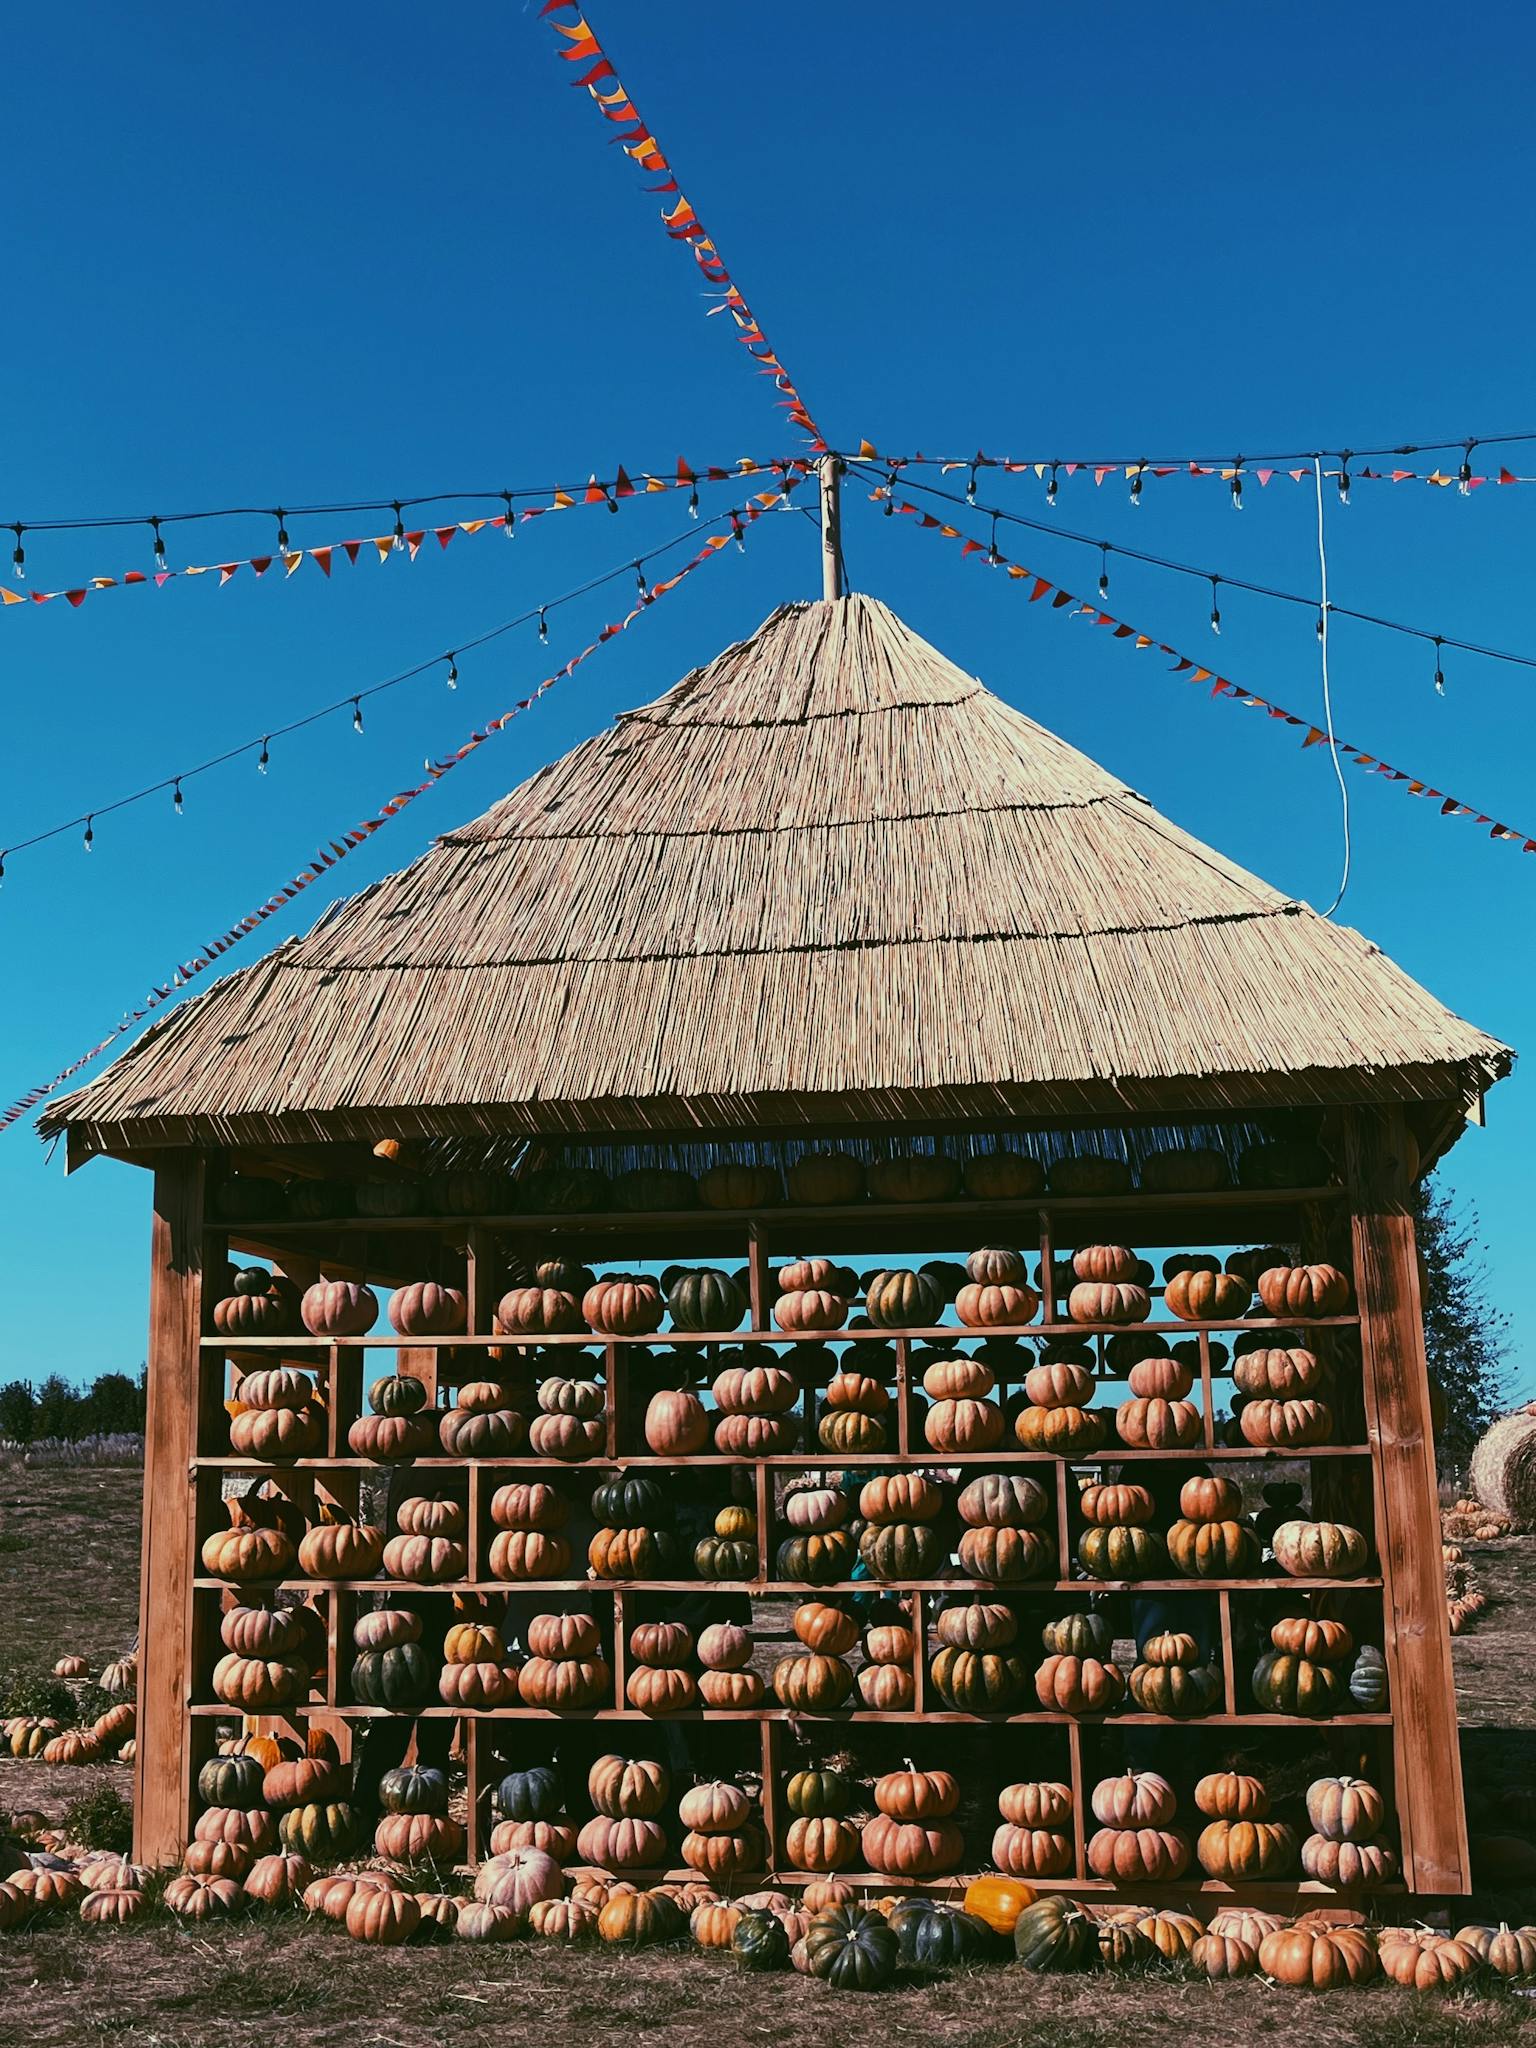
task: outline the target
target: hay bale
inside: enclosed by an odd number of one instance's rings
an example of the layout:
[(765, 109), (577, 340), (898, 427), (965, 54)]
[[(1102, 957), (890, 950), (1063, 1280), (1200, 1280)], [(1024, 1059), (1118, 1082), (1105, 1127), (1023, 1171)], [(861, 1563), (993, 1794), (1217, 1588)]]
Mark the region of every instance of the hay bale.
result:
[(1486, 1509), (1522, 1524), (1536, 1523), (1536, 1403), (1530, 1403), (1495, 1422), (1475, 1446), (1470, 1463), (1470, 1478), (1473, 1492)]

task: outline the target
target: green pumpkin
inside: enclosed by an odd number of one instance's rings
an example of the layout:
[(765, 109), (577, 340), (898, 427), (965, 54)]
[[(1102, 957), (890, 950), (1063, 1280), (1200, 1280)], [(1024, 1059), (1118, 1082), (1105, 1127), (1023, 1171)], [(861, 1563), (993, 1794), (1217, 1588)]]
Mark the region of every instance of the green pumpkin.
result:
[(445, 1815), (448, 1811), (448, 1784), (443, 1770), (419, 1766), (401, 1766), (385, 1772), (379, 1781), (378, 1796), (381, 1807), (388, 1813), (419, 1813)]
[(777, 1579), (812, 1585), (829, 1585), (850, 1578), (856, 1553), (852, 1533), (844, 1528), (820, 1533), (798, 1535), (785, 1540), (778, 1549), (775, 1568)]
[(1284, 1139), (1250, 1146), (1239, 1157), (1237, 1175), (1239, 1186), (1250, 1189), (1279, 1189), (1326, 1185), (1331, 1175), (1331, 1163), (1326, 1153), (1313, 1142), (1295, 1139)]
[(1141, 1711), (1182, 1719), (1198, 1718), (1212, 1711), (1221, 1703), (1224, 1688), (1221, 1673), (1214, 1665), (1205, 1664), (1188, 1667), (1177, 1665), (1153, 1665), (1141, 1663), (1135, 1666), (1130, 1675), (1129, 1688), (1133, 1701)]
[(325, 1180), (291, 1181), (286, 1188), (286, 1204), (288, 1213), (294, 1220), (310, 1222), (346, 1217), (355, 1213), (356, 1204), (353, 1187), (347, 1183)]
[(930, 1670), (934, 1686), (946, 1703), (957, 1711), (969, 1713), (1005, 1713), (1017, 1708), (1029, 1690), (1030, 1672), (1021, 1657), (1008, 1650), (972, 1650), (947, 1644), (938, 1651)]
[(811, 1974), (837, 1989), (867, 1991), (882, 1988), (892, 1981), (901, 1958), (897, 1934), (881, 1914), (856, 1907), (833, 1907), (814, 1916), (804, 1938), (806, 1959)]
[(1388, 1673), (1382, 1650), (1373, 1644), (1363, 1644), (1349, 1673), (1348, 1689), (1355, 1703), (1362, 1711), (1377, 1712), (1386, 1709), (1389, 1693)]
[(284, 1849), (301, 1855), (311, 1862), (333, 1862), (351, 1853), (358, 1843), (358, 1828), (353, 1807), (345, 1802), (309, 1803), (284, 1812), (279, 1823), (279, 1834)]
[(1014, 1929), (1015, 1957), (1020, 1966), (1036, 1974), (1077, 1969), (1084, 1963), (1095, 1940), (1094, 1926), (1086, 1912), (1063, 1897), (1053, 1894), (1038, 1900), (1021, 1913)]
[(1104, 1615), (1095, 1610), (1068, 1614), (1044, 1625), (1042, 1631), (1043, 1646), (1048, 1654), (1093, 1657), (1101, 1661), (1107, 1658), (1113, 1646), (1114, 1632)]
[(460, 1170), (433, 1175), (426, 1181), (424, 1190), (431, 1212), (445, 1216), (499, 1215), (510, 1212), (514, 1205), (513, 1185), (509, 1176), (486, 1170)]
[(640, 1167), (621, 1174), (613, 1183), (612, 1194), (615, 1208), (631, 1212), (651, 1212), (693, 1209), (698, 1206), (698, 1187), (694, 1176), (681, 1170), (658, 1167)]
[(731, 1936), (731, 1950), (752, 1969), (772, 1969), (785, 1967), (789, 1960), (789, 1939), (782, 1920), (771, 1911), (749, 1909), (741, 1912)]
[(536, 1766), (529, 1769), (509, 1772), (498, 1785), (495, 1796), (496, 1809), (507, 1819), (518, 1822), (528, 1822), (553, 1819), (561, 1811), (563, 1800), (561, 1780), (555, 1770), (547, 1766)]
[(889, 1910), (888, 1923), (896, 1935), (901, 1961), (923, 1970), (942, 1970), (971, 1962), (989, 1953), (992, 1933), (983, 1921), (953, 1905), (923, 1898), (903, 1900)]
[(860, 1557), (874, 1577), (888, 1582), (934, 1577), (944, 1556), (945, 1544), (933, 1524), (894, 1523), (890, 1524), (867, 1524), (861, 1532), (858, 1547)]
[(658, 1480), (644, 1473), (622, 1471), (598, 1485), (592, 1494), (591, 1509), (595, 1520), (605, 1526), (623, 1528), (657, 1527), (670, 1521), (664, 1487)]
[(264, 1770), (260, 1761), (251, 1755), (216, 1755), (203, 1764), (198, 1775), (197, 1790), (200, 1800), (207, 1806), (246, 1810), (260, 1809), (264, 1804), (263, 1791)]
[(1253, 1673), (1252, 1690), (1260, 1710), (1321, 1720), (1341, 1712), (1346, 1682), (1338, 1668), (1271, 1649), (1259, 1658)]
[(1156, 1576), (1160, 1568), (1166, 1566), (1166, 1551), (1161, 1538), (1149, 1528), (1118, 1526), (1091, 1527), (1083, 1532), (1078, 1545), (1079, 1562), (1093, 1577), (1108, 1581), (1131, 1580)]
[(352, 1695), (358, 1704), (400, 1711), (431, 1703), (436, 1697), (439, 1664), (418, 1640), (360, 1653), (351, 1666)]
[(746, 1301), (733, 1278), (718, 1268), (684, 1270), (667, 1289), (667, 1302), (674, 1327), (691, 1332), (730, 1332), (738, 1328), (746, 1309)]
[(519, 1186), (520, 1206), (530, 1212), (556, 1214), (592, 1213), (611, 1207), (611, 1185), (607, 1176), (596, 1169), (578, 1166), (551, 1166), (534, 1171)]
[(419, 1413), (427, 1403), (428, 1390), (423, 1381), (408, 1375), (398, 1374), (383, 1377), (373, 1382), (369, 1390), (369, 1404), (373, 1413), (380, 1416), (409, 1417)]
[(388, 1181), (367, 1181), (358, 1183), (355, 1189), (355, 1201), (358, 1214), (366, 1217), (397, 1218), (413, 1216), (421, 1212), (424, 1206), (421, 1187), (416, 1183), (402, 1178)]
[(758, 1554), (755, 1540), (709, 1536), (698, 1542), (694, 1552), (694, 1567), (700, 1577), (712, 1580), (749, 1580), (758, 1577)]
[(212, 1191), (210, 1204), (215, 1220), (224, 1223), (246, 1223), (280, 1217), (285, 1213), (286, 1203), (283, 1189), (274, 1182), (256, 1177), (236, 1175), (217, 1184)]
[(930, 1327), (936, 1324), (945, 1304), (943, 1292), (938, 1282), (927, 1273), (902, 1269), (878, 1270), (870, 1278), (866, 1295), (866, 1307), (871, 1325), (882, 1328)]
[(793, 1815), (810, 1817), (841, 1817), (847, 1814), (853, 1802), (856, 1790), (855, 1782), (839, 1770), (828, 1768), (814, 1768), (795, 1772), (786, 1784), (786, 1800)]

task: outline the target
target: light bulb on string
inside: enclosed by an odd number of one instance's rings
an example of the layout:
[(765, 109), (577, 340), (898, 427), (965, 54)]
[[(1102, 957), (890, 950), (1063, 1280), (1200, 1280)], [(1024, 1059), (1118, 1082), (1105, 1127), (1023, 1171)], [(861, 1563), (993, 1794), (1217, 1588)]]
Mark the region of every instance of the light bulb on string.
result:
[(885, 517), (892, 517), (895, 509), (894, 490), (898, 474), (897, 469), (893, 467), (889, 472), (886, 482), (885, 490), (886, 494), (883, 512)]
[(286, 527), (286, 512), (280, 507), (275, 509), (274, 515), (276, 519), (278, 528), (277, 535), (277, 547), (280, 554), (285, 555), (291, 551), (290, 539)]
[(25, 552), (23, 541), (24, 527), (19, 522), (12, 527), (16, 538), (12, 559), (13, 563), (13, 574), (17, 581), (25, 581)]
[(1243, 482), (1242, 473), (1243, 458), (1239, 455), (1235, 458), (1229, 481), (1231, 503), (1234, 510), (1240, 512), (1243, 508), (1242, 486)]
[(965, 497), (967, 506), (974, 508), (976, 504), (977, 478), (977, 465), (974, 461), (970, 466)]
[(1435, 658), (1434, 687), (1437, 694), (1445, 696), (1445, 679), (1443, 671), (1443, 638), (1439, 636), (1434, 636)]
[(362, 736), (365, 730), (360, 697), (354, 697), (351, 701), (353, 706), (354, 714), (352, 724), (355, 732)]
[(1352, 451), (1346, 450), (1341, 453), (1339, 470), (1337, 480), (1340, 503), (1346, 506), (1350, 504), (1351, 478), (1348, 465)]
[(992, 566), (997, 566), (1001, 560), (997, 539), (998, 514), (994, 511), (991, 515), (991, 531), (988, 560)]
[(455, 653), (450, 652), (446, 658), (448, 663), (446, 679), (446, 687), (451, 690), (457, 690), (459, 679)]
[(637, 592), (641, 603), (648, 603), (650, 594), (641, 562), (637, 560), (633, 565), (635, 574)]
[(152, 517), (149, 522), (153, 536), (153, 549), (157, 570), (164, 572), (167, 567), (165, 545), (161, 531), (161, 523), (159, 517)]
[(619, 509), (617, 498), (609, 490), (605, 484), (602, 488), (604, 501), (609, 512), (616, 515)]
[(1472, 474), (1471, 459), (1472, 451), (1476, 444), (1475, 440), (1469, 440), (1465, 445), (1463, 460), (1458, 472), (1458, 494), (1464, 497), (1471, 495)]
[(0, 851), (0, 885), (3, 885), (5, 870), (5, 864), (4, 853)]
[(1130, 483), (1129, 496), (1131, 507), (1139, 508), (1141, 504), (1144, 476), (1147, 465), (1144, 460), (1136, 464)]
[(176, 816), (180, 817), (184, 815), (184, 803), (180, 776), (173, 780), (173, 809)]
[(395, 513), (395, 522), (392, 539), (394, 551), (403, 551), (405, 547), (405, 532), (402, 513), (402, 504), (398, 501), (392, 501), (392, 508)]
[(745, 541), (744, 528), (739, 513), (733, 509), (730, 514), (730, 522), (733, 537), (740, 552), (745, 553)]
[(258, 773), (264, 775), (268, 773), (270, 757), (269, 750), (269, 736), (264, 736), (262, 742), (257, 764)]
[(1315, 623), (1315, 636), (1321, 642), (1325, 636), (1325, 607), (1320, 605)]
[(538, 611), (538, 638), (542, 644), (547, 644), (549, 639), (545, 607), (541, 606)]
[(516, 528), (516, 516), (511, 491), (501, 492), (505, 504), (504, 525), (506, 536), (509, 540), (515, 538)]
[(94, 843), (93, 815), (88, 815), (85, 821), (83, 837), (83, 848), (88, 854), (93, 851)]
[(1058, 473), (1060, 464), (1053, 462), (1050, 466), (1050, 474), (1047, 482), (1046, 493), (1046, 501), (1048, 509), (1055, 509), (1058, 494), (1059, 484)]
[(1219, 636), (1221, 632), (1221, 614), (1219, 606), (1219, 577), (1213, 575), (1210, 580), (1212, 592), (1210, 618), (1210, 626), (1213, 633)]
[(1101, 542), (1101, 567), (1098, 583), (1098, 594), (1101, 599), (1107, 598), (1109, 591), (1108, 556), (1109, 544)]
[(696, 480), (691, 480), (690, 487), (690, 494), (687, 509), (691, 519), (697, 520), (700, 516), (699, 497)]

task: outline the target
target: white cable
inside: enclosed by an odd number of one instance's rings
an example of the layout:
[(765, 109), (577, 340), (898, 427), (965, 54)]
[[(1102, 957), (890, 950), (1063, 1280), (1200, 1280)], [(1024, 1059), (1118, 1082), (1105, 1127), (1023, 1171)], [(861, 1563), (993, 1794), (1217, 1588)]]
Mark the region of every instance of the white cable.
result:
[(1330, 918), (1342, 902), (1349, 883), (1352, 858), (1349, 793), (1339, 760), (1333, 720), (1329, 667), (1328, 633), (1329, 627), (1328, 577), (1324, 525), (1324, 498), (1321, 459), (1314, 457), (1317, 515), (1317, 532), (1320, 580), (1319, 632), (1322, 686), (1326, 733), (1341, 799), (1343, 854), (1342, 872), (1336, 896), (1322, 915)]

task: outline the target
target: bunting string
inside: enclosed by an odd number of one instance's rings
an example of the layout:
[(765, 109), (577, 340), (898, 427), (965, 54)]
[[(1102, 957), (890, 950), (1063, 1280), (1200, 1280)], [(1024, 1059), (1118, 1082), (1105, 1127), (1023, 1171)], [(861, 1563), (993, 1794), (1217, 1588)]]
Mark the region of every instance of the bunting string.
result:
[[(444, 552), (457, 537), (498, 531), (510, 535), (516, 527), (556, 512), (601, 504), (614, 513), (627, 498), (684, 490), (697, 517), (699, 488), (756, 476), (776, 476), (781, 484), (807, 475), (811, 465), (803, 457), (760, 462), (744, 456), (731, 468), (714, 465), (695, 470), (681, 457), (674, 475), (639, 472), (632, 478), (621, 464), (613, 481), (591, 477), (585, 486), (556, 487), (545, 502), (518, 508), (511, 502), (520, 494), (510, 491), (493, 494), (508, 501), (502, 513), (407, 530), (403, 516), (407, 500), (383, 508), (396, 510), (396, 526), (388, 534), (303, 547), (290, 546), (285, 521), (300, 514), (273, 510), (280, 527), (276, 552), (174, 569), (166, 565), (160, 528), (168, 518), (103, 523), (149, 525), (155, 533), (157, 567), (150, 571), (130, 570), (118, 576), (94, 576), (77, 586), (23, 591), (0, 583), (0, 611), (61, 600), (77, 610), (93, 592), (133, 586), (163, 587), (172, 582), (212, 575), (221, 589), (246, 570), (258, 580), (279, 566), (286, 581), (308, 560), (329, 580), (338, 559), (355, 566), (361, 557), (385, 563), (398, 556), (415, 563), (428, 537)], [(5, 529), (16, 534), (16, 551), (24, 554), (23, 533), (44, 529), (22, 523)], [(186, 519), (234, 516), (221, 514), (185, 514)]]
[(267, 900), (177, 966), (174, 972), (91, 1048), (49, 1080), (26, 1091), (0, 1117), (0, 1131), (19, 1120), (161, 1006), (195, 983), (196, 978), (374, 835), (492, 738), (573, 673), (603, 646), (625, 631), (659, 600), (674, 591), (692, 574), (735, 541), (744, 548), (746, 529), (785, 498), (784, 489), (759, 493), (732, 516), (729, 530), (711, 536), (673, 575), (649, 586), (625, 615), (604, 627), (597, 636), (511, 708), (475, 730), (453, 752), (427, 763), (423, 780), (392, 795), (377, 811), (323, 844), (309, 864), (288, 879)]
[(1262, 710), (1275, 722), (1300, 730), (1302, 749), (1324, 744), (1359, 768), (1403, 786), (1409, 794), (1437, 802), (1443, 818), (1472, 818), (1477, 825), (1489, 827), (1489, 838), (1514, 844), (1526, 853), (1536, 853), (1536, 835), (1529, 836), (1428, 782), (1345, 740), (1334, 738), (1311, 721), (1238, 684), (1100, 607), (1002, 554), (996, 547), (936, 518), (915, 503), (894, 500), (896, 512), (913, 518), (922, 529), (961, 543), (961, 559), (974, 559), (1004, 572), (1011, 581), (1030, 583), (1029, 602), (1049, 601), (1051, 610), (1064, 611), (1109, 630), (1111, 637), (1141, 651), (1154, 650), (1173, 660), (1172, 672), (1195, 684), (1211, 683), (1210, 698), (1225, 698), (1243, 707)]
[(645, 174), (660, 180), (647, 186), (647, 192), (668, 197), (674, 203), (661, 209), (660, 217), (668, 238), (685, 245), (718, 302), (710, 313), (726, 312), (736, 330), (736, 337), (763, 374), (771, 377), (782, 396), (777, 402), (820, 454), (828, 447), (805, 402), (678, 181), (675, 168), (639, 112), (577, 0), (543, 0), (542, 17), (571, 11), (576, 17), (570, 25), (552, 20), (551, 27), (567, 44), (558, 52), (563, 61), (586, 66), (571, 82), (585, 89), (601, 116), (619, 129), (614, 139)]
[[(486, 630), (460, 640), (455, 647), (417, 662), (407, 669), (337, 699), (283, 725), (278, 725), (173, 774), (164, 774), (155, 781), (111, 802), (95, 804), (66, 820), (0, 848), (0, 882), (15, 855), (70, 832), (84, 829), (88, 851), (93, 846), (96, 822), (161, 793), (172, 792), (178, 814), (182, 808), (183, 785), (246, 755), (256, 754), (259, 772), (267, 773), (271, 744), (338, 714), (351, 712), (354, 725), (361, 731), (363, 703), (429, 673), (442, 672), (449, 688), (457, 688), (459, 659), (536, 620), (541, 642), (547, 639), (549, 615), (622, 577), (633, 576), (642, 592), (646, 589), (644, 567), (668, 554), (694, 536), (691, 528), (654, 548)], [(707, 524), (713, 527), (738, 521), (740, 514), (734, 511), (712, 517)], [(790, 478), (786, 492), (793, 490), (799, 478)]]
[[(1244, 484), (1254, 480), (1262, 490), (1278, 480), (1312, 483), (1317, 462), (1336, 464), (1323, 469), (1323, 478), (1334, 483), (1345, 503), (1355, 482), (1418, 483), (1467, 495), (1486, 485), (1506, 486), (1536, 484), (1536, 475), (1517, 473), (1502, 465), (1482, 471), (1473, 468), (1473, 450), (1492, 445), (1509, 445), (1536, 440), (1535, 432), (1370, 450), (1317, 450), (1278, 456), (1201, 458), (1010, 458), (979, 452), (971, 456), (882, 455), (867, 438), (859, 441), (858, 458), (880, 462), (898, 473), (912, 467), (934, 467), (944, 474), (993, 470), (1012, 475), (1031, 474), (1046, 485), (1047, 503), (1054, 503), (1060, 484), (1082, 476), (1101, 488), (1111, 480), (1127, 484), (1132, 504), (1139, 504), (1145, 483), (1176, 478), (1214, 479), (1226, 484), (1236, 506), (1241, 507)], [(1462, 459), (1451, 468), (1372, 467), (1370, 460), (1458, 450)]]
[[(969, 493), (963, 498), (938, 486), (908, 480), (907, 487), (931, 498), (980, 513), (995, 523), (1009, 524), (1096, 551), (1104, 568), (1111, 556), (1133, 561), (1210, 585), (1212, 592), (1212, 630), (1221, 631), (1220, 593), (1235, 590), (1318, 612), (1318, 598), (1243, 579), (1091, 536), (984, 503)], [(1435, 686), (1443, 692), (1440, 652), (1448, 647), (1519, 667), (1536, 669), (1536, 656), (1498, 648), (1330, 602), (1326, 605), (1330, 617), (1345, 617), (1419, 641), (1436, 649)], [(897, 473), (888, 467), (881, 482), (879, 472), (854, 462), (849, 470), (874, 483), (869, 498), (895, 509), (894, 480)]]

